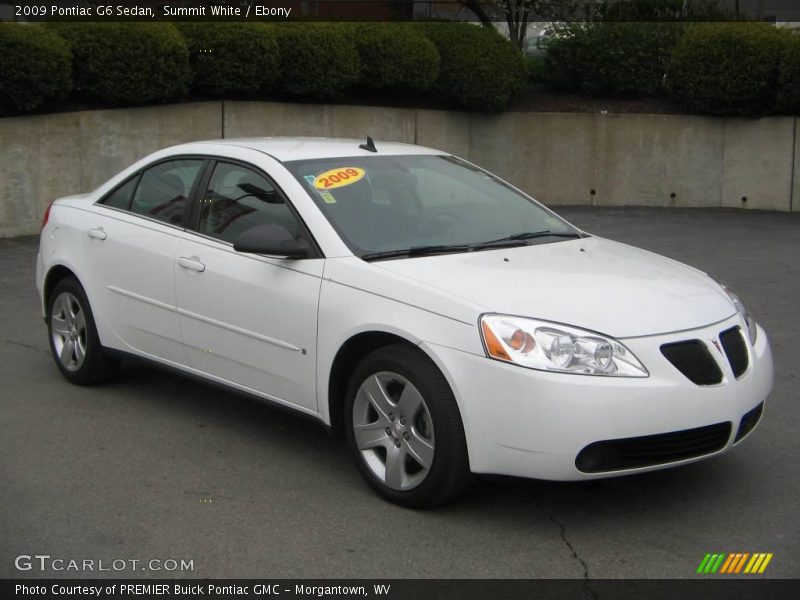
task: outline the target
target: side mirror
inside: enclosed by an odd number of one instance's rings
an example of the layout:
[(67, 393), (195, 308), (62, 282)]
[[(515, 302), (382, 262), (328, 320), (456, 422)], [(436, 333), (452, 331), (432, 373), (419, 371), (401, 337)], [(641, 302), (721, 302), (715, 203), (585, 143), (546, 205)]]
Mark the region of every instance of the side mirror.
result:
[(271, 255), (294, 259), (307, 258), (310, 249), (308, 242), (304, 239), (297, 239), (284, 227), (274, 224), (265, 224), (248, 229), (241, 233), (234, 241), (234, 250), (241, 252)]

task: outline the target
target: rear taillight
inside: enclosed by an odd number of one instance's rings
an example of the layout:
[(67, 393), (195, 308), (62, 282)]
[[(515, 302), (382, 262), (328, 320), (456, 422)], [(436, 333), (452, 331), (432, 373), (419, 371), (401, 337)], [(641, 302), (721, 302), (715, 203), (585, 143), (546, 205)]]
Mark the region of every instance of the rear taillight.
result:
[(42, 231), (47, 224), (48, 223), (50, 214), (54, 201), (50, 203), (49, 204), (44, 213), (41, 226), (40, 228), (40, 232)]

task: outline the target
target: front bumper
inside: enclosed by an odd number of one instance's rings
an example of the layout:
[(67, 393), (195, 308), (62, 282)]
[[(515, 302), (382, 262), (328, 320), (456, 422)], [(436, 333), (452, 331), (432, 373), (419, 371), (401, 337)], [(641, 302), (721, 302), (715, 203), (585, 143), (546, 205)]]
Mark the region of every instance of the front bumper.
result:
[[(772, 387), (773, 377), (772, 357), (766, 333), (759, 327), (755, 347), (747, 343), (750, 361), (747, 369), (737, 380), (725, 355), (714, 349), (714, 340), (718, 345), (720, 332), (737, 325), (744, 327), (737, 315), (708, 327), (671, 334), (622, 340), (651, 373), (648, 378), (600, 377), (538, 371), (500, 362), (443, 346), (423, 343), (450, 381), (460, 407), (465, 430), (472, 471), (553, 480), (582, 480), (655, 470), (696, 461), (725, 452), (733, 446), (743, 417), (764, 402)], [(678, 432), (723, 423), (730, 423), (730, 431), (716, 450), (702, 455), (643, 467), (587, 472), (577, 469), (576, 460), (583, 448), (599, 442)], [(707, 343), (724, 376), (721, 384), (705, 386), (693, 384), (660, 353), (661, 344), (699, 338)]]

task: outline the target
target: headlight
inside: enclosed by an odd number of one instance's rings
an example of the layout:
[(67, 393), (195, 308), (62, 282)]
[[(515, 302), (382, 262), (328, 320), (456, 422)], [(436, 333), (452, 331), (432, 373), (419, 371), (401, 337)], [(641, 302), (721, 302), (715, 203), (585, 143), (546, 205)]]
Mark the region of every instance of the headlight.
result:
[(733, 290), (724, 283), (718, 282), (719, 284), (726, 293), (733, 303), (738, 313), (744, 321), (751, 344), (755, 345), (757, 334), (757, 328), (756, 323), (752, 317), (746, 305), (740, 296)]
[(488, 357), (530, 368), (555, 372), (591, 375), (633, 377), (648, 377), (648, 372), (630, 350), (616, 340), (571, 326), (525, 318), (494, 314), (481, 316), (480, 327), (485, 350)]

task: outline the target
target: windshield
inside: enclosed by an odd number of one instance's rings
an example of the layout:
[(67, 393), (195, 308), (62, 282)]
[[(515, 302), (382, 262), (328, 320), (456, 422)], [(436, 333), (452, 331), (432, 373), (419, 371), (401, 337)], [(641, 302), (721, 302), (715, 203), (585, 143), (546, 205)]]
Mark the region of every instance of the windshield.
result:
[(466, 251), (542, 242), (554, 242), (580, 236), (577, 230), (543, 207), (477, 167), (451, 156), (417, 155), (331, 158), (287, 162), (285, 165), (305, 188), (354, 254), (366, 259)]

